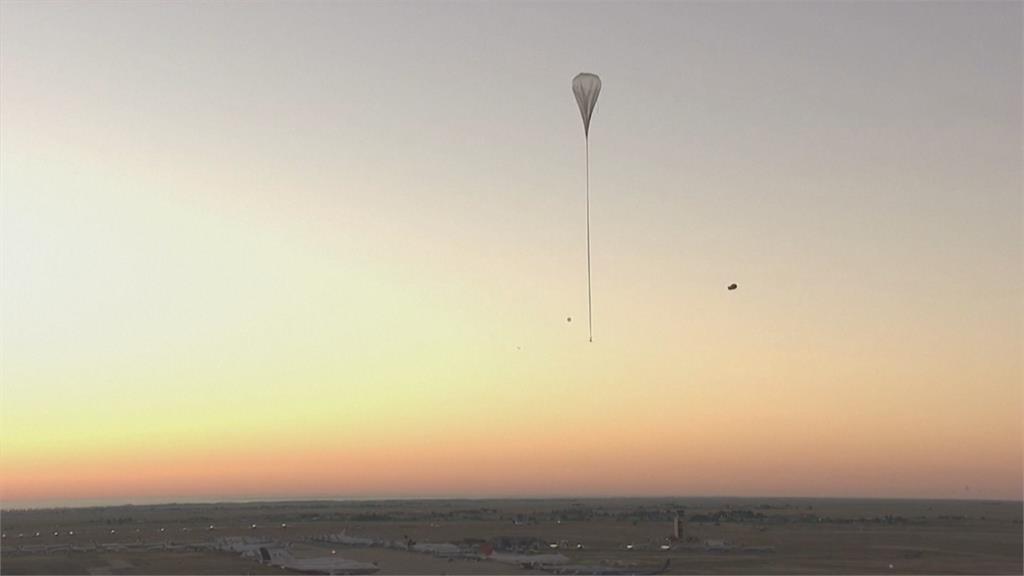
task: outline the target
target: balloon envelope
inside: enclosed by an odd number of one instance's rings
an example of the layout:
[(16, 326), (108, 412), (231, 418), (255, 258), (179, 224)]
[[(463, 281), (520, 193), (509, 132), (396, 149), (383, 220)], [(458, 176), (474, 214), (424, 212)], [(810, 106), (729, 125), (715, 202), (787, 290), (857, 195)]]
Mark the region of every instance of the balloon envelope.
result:
[(601, 88), (601, 80), (597, 75), (589, 73), (580, 73), (573, 79), (572, 84), (573, 91), (581, 113), (585, 130), (585, 135), (589, 137), (589, 128), (590, 122)]

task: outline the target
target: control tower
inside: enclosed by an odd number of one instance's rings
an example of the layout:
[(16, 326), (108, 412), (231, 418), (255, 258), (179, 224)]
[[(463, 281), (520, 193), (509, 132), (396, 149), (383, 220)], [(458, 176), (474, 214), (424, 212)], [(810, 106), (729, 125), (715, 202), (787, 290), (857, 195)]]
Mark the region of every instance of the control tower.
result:
[(685, 537), (684, 522), (685, 510), (676, 510), (673, 520), (673, 540), (680, 541)]

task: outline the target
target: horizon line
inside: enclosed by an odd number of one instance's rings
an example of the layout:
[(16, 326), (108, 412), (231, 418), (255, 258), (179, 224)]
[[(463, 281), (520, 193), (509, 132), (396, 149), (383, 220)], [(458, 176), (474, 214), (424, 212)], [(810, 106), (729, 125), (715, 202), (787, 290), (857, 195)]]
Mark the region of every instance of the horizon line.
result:
[(352, 497), (274, 498), (247, 498), (216, 500), (217, 499), (182, 501), (169, 500), (139, 503), (131, 502), (10, 507), (0, 502), (0, 512), (12, 512), (57, 510), (81, 510), (102, 508), (180, 506), (206, 506), (260, 504), (287, 504), (312, 503), (449, 501), (540, 501), (563, 500), (614, 500), (727, 499), (754, 500), (758, 499), (775, 500), (836, 500), (975, 502), (993, 502), (1024, 503), (1024, 498), (919, 497), (897, 496), (784, 496), (762, 495), (752, 496), (719, 494), (715, 495), (594, 495), (580, 496), (560, 495), (538, 496), (426, 496)]

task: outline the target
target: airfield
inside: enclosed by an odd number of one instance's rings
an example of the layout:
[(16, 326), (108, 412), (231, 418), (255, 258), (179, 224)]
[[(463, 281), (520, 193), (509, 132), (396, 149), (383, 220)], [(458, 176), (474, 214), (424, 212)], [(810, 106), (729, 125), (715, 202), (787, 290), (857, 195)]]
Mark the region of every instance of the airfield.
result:
[(958, 573), (1021, 574), (1024, 570), (1024, 528), (1020, 501), (976, 501), (692, 498), (665, 499), (472, 500), (263, 502), (230, 504), (184, 504), (3, 511), (0, 568), (3, 574), (279, 574), (283, 573), (356, 574), (735, 574), (804, 573), (855, 574)]

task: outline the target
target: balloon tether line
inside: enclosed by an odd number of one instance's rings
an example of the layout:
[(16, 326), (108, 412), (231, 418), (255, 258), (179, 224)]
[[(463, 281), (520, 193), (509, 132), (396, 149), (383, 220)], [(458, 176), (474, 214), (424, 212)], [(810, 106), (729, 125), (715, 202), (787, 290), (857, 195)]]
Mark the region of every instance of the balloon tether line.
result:
[(589, 134), (585, 136), (586, 147), (586, 206), (587, 218), (587, 261), (588, 283), (588, 329), (589, 341), (593, 342), (592, 331), (592, 300), (591, 277), (591, 257), (590, 234), (590, 205), (589, 182)]
[(589, 342), (593, 342), (592, 311), (592, 287), (590, 202), (589, 179), (589, 125), (601, 88), (601, 81), (597, 75), (589, 73), (580, 73), (572, 79), (572, 90), (579, 108), (583, 124), (586, 148), (586, 203), (587, 263), (588, 318), (588, 332)]

